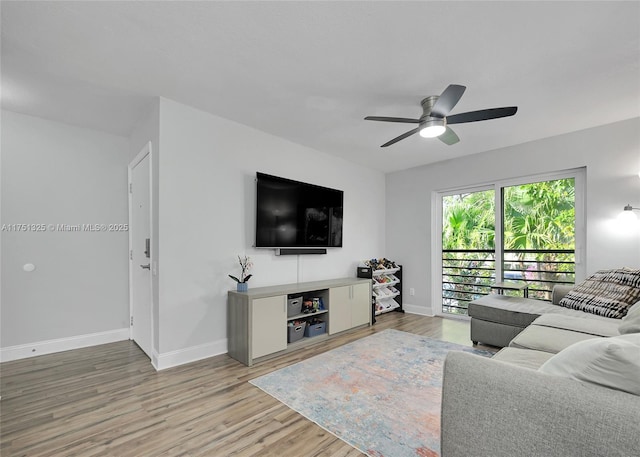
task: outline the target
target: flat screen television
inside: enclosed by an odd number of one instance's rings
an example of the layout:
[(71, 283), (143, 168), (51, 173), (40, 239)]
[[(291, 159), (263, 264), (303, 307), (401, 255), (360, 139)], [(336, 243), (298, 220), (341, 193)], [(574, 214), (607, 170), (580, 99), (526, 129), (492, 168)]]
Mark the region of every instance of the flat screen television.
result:
[(310, 184), (257, 172), (256, 248), (301, 248), (324, 247), (342, 247), (343, 209), (343, 191)]

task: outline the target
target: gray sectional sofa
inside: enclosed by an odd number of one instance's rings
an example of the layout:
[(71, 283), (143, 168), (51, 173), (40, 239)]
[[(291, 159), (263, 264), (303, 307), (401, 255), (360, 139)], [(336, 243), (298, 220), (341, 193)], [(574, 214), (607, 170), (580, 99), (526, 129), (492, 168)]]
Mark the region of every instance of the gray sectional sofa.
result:
[(468, 309), (468, 314), (471, 319), (471, 339), (475, 345), (479, 342), (498, 347), (506, 347), (513, 339), (536, 319), (545, 314), (558, 314), (596, 320), (600, 322), (608, 322), (619, 323), (619, 319), (614, 319), (559, 306), (560, 300), (571, 290), (573, 286), (560, 285), (553, 288), (551, 303), (533, 299), (493, 294), (485, 296), (470, 303)]
[(622, 319), (612, 319), (556, 305), (569, 289), (560, 287), (554, 291), (553, 303), (495, 295), (470, 304), (469, 313), (472, 317), (471, 340), (504, 347), (491, 358), (453, 351), (447, 356), (444, 369), (442, 406), (441, 447), (443, 457), (582, 456), (640, 456), (640, 302), (628, 309), (628, 314)]

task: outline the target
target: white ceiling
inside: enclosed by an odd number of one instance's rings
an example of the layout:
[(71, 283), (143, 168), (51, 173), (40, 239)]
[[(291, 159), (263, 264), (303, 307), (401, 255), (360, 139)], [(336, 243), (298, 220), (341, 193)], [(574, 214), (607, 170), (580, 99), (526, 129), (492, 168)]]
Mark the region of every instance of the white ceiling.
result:
[[(385, 171), (398, 170), (516, 144), (640, 116), (640, 2), (410, 1), (339, 1), (63, 2), (1, 1), (2, 20), (2, 105), (5, 109), (127, 136), (153, 97), (162, 96), (330, 154)], [(384, 150), (378, 146), (414, 126), (364, 121), (365, 115), (420, 117), (420, 99), (441, 93), (450, 83), (466, 85), (468, 90), (451, 114), (493, 107), (517, 105), (520, 109), (514, 117), (453, 126), (462, 141), (453, 146), (415, 135)]]

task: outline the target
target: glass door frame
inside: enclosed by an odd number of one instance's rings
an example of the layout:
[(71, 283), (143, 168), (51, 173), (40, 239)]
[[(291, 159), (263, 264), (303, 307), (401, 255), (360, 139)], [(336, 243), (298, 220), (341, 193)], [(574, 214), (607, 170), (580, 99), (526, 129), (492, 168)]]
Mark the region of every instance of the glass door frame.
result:
[(575, 187), (575, 277), (577, 283), (586, 277), (586, 265), (584, 253), (586, 242), (586, 212), (585, 203), (586, 181), (586, 167), (499, 180), (484, 184), (433, 191), (431, 197), (432, 218), (431, 237), (431, 282), (432, 286), (431, 297), (432, 314), (436, 316), (469, 320), (468, 316), (446, 313), (442, 312), (442, 248), (443, 212), (442, 203), (443, 197), (465, 193), (493, 190), (495, 201), (495, 241), (494, 245), (495, 253), (495, 272), (496, 278), (502, 278), (503, 258), (503, 227), (502, 188), (507, 187), (568, 178), (573, 178)]

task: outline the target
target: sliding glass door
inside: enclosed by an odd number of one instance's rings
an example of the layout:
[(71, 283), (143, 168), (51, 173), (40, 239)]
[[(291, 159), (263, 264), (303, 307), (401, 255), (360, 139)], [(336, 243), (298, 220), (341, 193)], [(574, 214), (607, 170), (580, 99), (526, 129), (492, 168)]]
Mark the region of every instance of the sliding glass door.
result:
[(550, 301), (552, 288), (556, 284), (574, 284), (575, 277), (575, 178), (560, 179), (506, 187), (502, 188), (502, 228), (503, 232), (502, 271), (503, 280), (525, 281), (528, 285), (530, 297)]
[[(581, 196), (576, 198), (576, 188), (582, 189), (582, 170), (576, 170), (551, 179), (529, 178), (528, 182), (498, 182), (480, 189), (456, 190), (440, 193), (438, 198), (441, 234), (441, 263), (438, 268), (441, 273), (441, 313), (465, 315), (469, 302), (491, 292), (491, 285), (497, 281), (518, 281), (527, 283), (530, 297), (545, 300), (551, 300), (551, 290), (555, 284), (574, 284), (576, 275), (576, 252), (583, 225), (576, 216), (576, 208), (580, 208)], [(505, 291), (514, 294), (522, 293)]]
[(468, 302), (488, 290), (494, 280), (495, 260), (495, 190), (471, 191), (442, 196), (442, 312), (453, 314), (466, 314)]

